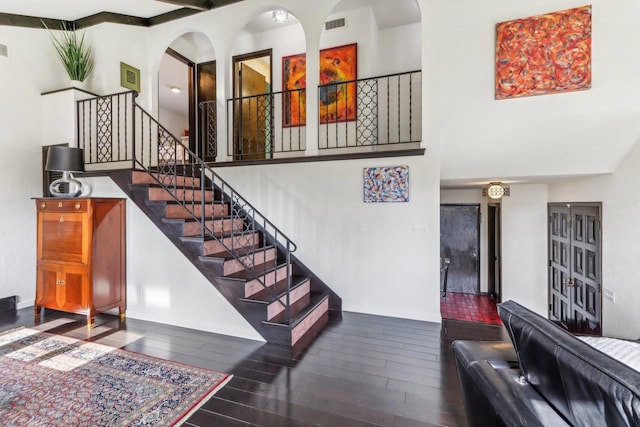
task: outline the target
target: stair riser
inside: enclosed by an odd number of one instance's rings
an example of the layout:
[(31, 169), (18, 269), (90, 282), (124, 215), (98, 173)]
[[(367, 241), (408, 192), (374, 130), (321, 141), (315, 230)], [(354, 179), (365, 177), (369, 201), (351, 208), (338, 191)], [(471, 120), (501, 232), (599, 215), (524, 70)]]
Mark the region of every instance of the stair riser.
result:
[[(207, 221), (206, 226), (211, 229), (212, 229), (215, 234), (220, 234), (229, 233), (232, 231), (240, 233), (244, 230), (244, 225), (242, 219), (236, 219), (232, 220), (221, 220)], [(192, 236), (201, 235), (201, 225), (197, 222), (186, 222), (183, 227), (183, 236)]]
[[(292, 308), (289, 315), (294, 316), (304, 307), (309, 304), (310, 296), (310, 283), (309, 281), (297, 287), (292, 291), (290, 293), (289, 304)], [(286, 297), (282, 297), (281, 302), (275, 301), (267, 306), (267, 320), (271, 321), (280, 314), (285, 312)], [(293, 309), (294, 306), (298, 309)]]
[[(149, 200), (154, 201), (173, 201), (174, 199), (169, 191), (163, 188), (155, 187), (151, 187), (149, 190)], [(175, 191), (176, 198), (175, 199), (183, 201), (202, 201), (202, 192), (198, 191), (184, 190), (180, 189)], [(210, 191), (205, 191), (205, 201), (211, 202), (213, 199), (213, 193)]]
[[(286, 278), (287, 271), (287, 267), (281, 267), (275, 271), (271, 272), (264, 276), (262, 280), (266, 287), (272, 287), (277, 281), (282, 280)], [(244, 286), (245, 288), (245, 293), (244, 297), (247, 298), (251, 296), (265, 288), (263, 286), (257, 279), (246, 282)], [(289, 266), (289, 274), (291, 274), (291, 266)]]
[(242, 249), (252, 247), (260, 243), (260, 235), (255, 232), (250, 234), (244, 234), (240, 236), (226, 237), (222, 239), (222, 243), (214, 240), (207, 241), (203, 245), (202, 255), (218, 254), (227, 251), (227, 248)]
[[(252, 255), (246, 256), (241, 258), (245, 265), (250, 267), (254, 265), (260, 265), (268, 261), (271, 261), (275, 259), (277, 255), (277, 252), (275, 248), (264, 251), (258, 252)], [(224, 266), (223, 274), (226, 276), (237, 272), (245, 270), (245, 268), (240, 261), (236, 260), (228, 260), (230, 261), (225, 261)]]
[(329, 304), (329, 299), (327, 298), (320, 304), (303, 320), (291, 331), (291, 346), (294, 346), (298, 341), (304, 337), (306, 332), (312, 328), (317, 322), (326, 320), (328, 316)]
[[(200, 185), (200, 180), (201, 179), (197, 178), (178, 176), (175, 177), (167, 175), (152, 175), (146, 172), (134, 171), (132, 175), (132, 184), (149, 184), (153, 185), (158, 183), (159, 180), (162, 183), (166, 185), (172, 185), (174, 181), (176, 185), (180, 186), (199, 187)], [(158, 178), (157, 182), (154, 176)]]
[[(200, 204), (184, 206), (173, 204), (167, 204), (165, 211), (165, 217), (173, 219), (186, 219), (194, 217), (200, 218), (202, 210)], [(207, 203), (205, 206), (205, 216), (209, 218), (214, 217), (219, 217), (228, 216), (229, 208), (227, 204), (223, 205), (217, 204), (213, 205)]]

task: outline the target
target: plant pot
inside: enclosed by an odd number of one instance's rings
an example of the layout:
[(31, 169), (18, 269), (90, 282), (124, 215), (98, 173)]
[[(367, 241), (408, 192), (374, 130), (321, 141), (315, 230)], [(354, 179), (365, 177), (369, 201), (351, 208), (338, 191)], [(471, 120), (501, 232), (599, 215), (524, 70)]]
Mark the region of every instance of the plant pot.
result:
[(78, 89), (81, 89), (86, 90), (86, 81), (72, 80), (70, 80), (70, 87)]

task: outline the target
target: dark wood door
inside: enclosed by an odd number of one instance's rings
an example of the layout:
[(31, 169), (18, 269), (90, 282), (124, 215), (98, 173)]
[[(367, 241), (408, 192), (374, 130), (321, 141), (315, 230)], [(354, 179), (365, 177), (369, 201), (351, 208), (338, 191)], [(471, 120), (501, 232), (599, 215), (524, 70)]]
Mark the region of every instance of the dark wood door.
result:
[(549, 276), (548, 280), (549, 292), (549, 319), (574, 333), (597, 335), (601, 335), (601, 234), (600, 230), (601, 210), (600, 205), (573, 205), (569, 204), (557, 205), (549, 205)]
[(267, 101), (268, 97), (265, 94), (267, 90), (267, 84), (265, 76), (245, 64), (240, 64), (239, 88), (242, 99), (238, 121), (238, 138), (236, 150), (238, 159), (247, 160), (264, 159), (266, 156), (266, 128), (268, 120), (269, 111)]
[(198, 103), (203, 106), (199, 110), (198, 118), (199, 127), (198, 140), (199, 154), (205, 161), (210, 162), (215, 161), (217, 150), (217, 115), (216, 94), (216, 61), (197, 64), (197, 95)]
[(448, 271), (447, 292), (457, 292), (475, 294), (480, 293), (479, 244), (480, 228), (479, 230), (480, 205), (465, 205), (443, 204), (440, 208), (440, 252), (443, 259), (448, 258), (450, 262)]

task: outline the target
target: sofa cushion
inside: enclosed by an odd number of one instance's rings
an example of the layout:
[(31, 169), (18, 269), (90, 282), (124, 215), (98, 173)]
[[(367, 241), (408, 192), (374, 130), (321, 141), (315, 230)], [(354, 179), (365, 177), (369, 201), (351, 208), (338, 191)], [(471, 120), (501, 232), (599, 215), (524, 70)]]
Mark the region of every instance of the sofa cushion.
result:
[(511, 300), (498, 305), (498, 312), (513, 342), (524, 377), (558, 412), (572, 424), (578, 426), (592, 426), (596, 425), (609, 426), (640, 426), (640, 373), (596, 350), (546, 319)]
[(517, 357), (511, 342), (454, 341), (453, 348), (468, 423), (470, 427), (536, 426), (544, 427), (568, 425), (530, 384), (519, 382), (520, 371), (517, 365)]

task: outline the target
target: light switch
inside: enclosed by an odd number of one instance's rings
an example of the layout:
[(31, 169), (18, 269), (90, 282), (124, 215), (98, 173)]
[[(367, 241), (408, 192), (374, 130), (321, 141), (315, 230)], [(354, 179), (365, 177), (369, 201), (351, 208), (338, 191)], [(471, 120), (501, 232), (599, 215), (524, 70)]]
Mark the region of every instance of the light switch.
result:
[(615, 302), (615, 293), (613, 290), (605, 288), (603, 288), (603, 294), (605, 298), (613, 302)]

